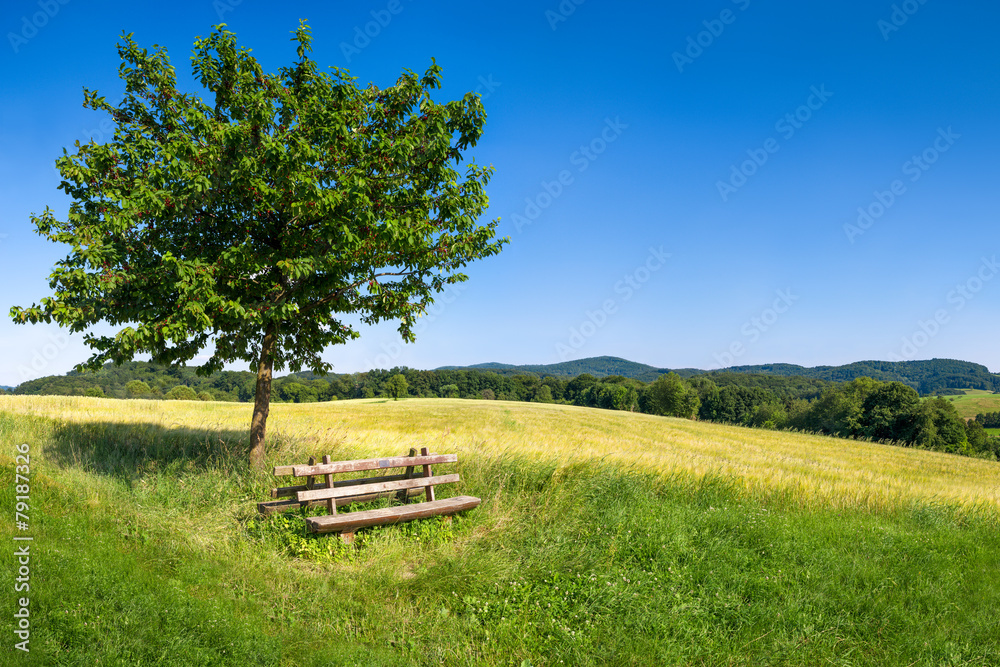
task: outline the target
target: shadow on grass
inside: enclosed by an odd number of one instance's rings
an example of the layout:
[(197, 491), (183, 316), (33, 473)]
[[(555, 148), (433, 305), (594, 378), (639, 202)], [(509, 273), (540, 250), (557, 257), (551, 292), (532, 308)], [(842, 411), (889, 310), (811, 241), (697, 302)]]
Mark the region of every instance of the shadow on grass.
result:
[[(46, 456), (54, 463), (62, 467), (75, 467), (86, 471), (109, 475), (130, 482), (150, 472), (166, 469), (175, 469), (196, 472), (211, 470), (229, 475), (258, 476), (249, 466), (249, 431), (206, 429), (186, 427), (164, 427), (158, 424), (136, 423), (91, 422), (87, 423), (60, 423), (53, 427), (50, 446), (46, 447)], [(278, 438), (267, 441), (272, 450), (280, 447), (282, 443)]]

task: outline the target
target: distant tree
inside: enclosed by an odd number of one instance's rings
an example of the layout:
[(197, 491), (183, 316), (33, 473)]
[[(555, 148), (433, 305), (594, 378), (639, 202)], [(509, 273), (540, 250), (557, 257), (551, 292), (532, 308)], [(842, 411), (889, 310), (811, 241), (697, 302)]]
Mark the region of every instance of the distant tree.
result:
[(408, 397), (408, 384), (404, 374), (395, 374), (385, 383), (385, 388), (387, 395), (391, 397), (395, 400), (400, 400), (398, 399)]
[(496, 395), (492, 389), (487, 388), (481, 391), (480, 395), (483, 400), (496, 400)]
[(199, 400), (207, 402), (216, 400), (211, 392), (207, 391), (202, 391), (197, 394), (198, 401)]
[(187, 400), (191, 401), (199, 399), (195, 391), (189, 387), (184, 385), (178, 385), (173, 388), (166, 394), (166, 398), (173, 400)]
[(590, 374), (584, 373), (574, 378), (567, 383), (564, 395), (566, 399), (579, 405), (585, 405), (583, 394), (590, 388), (598, 382), (597, 378)]
[(966, 431), (966, 438), (969, 448), (972, 453), (979, 453), (984, 451), (988, 451), (989, 436), (982, 424), (976, 420), (970, 420), (965, 423)]
[(441, 396), (445, 398), (457, 398), (459, 395), (459, 387), (455, 384), (448, 384), (440, 387), (439, 391)]
[(125, 388), (128, 395), (132, 397), (140, 396), (150, 394), (151, 391), (149, 385), (143, 381), (139, 380), (133, 380), (126, 383)]
[(85, 396), (94, 397), (105, 397), (105, 392), (101, 386), (93, 386), (85, 389)]
[(193, 74), (211, 96), (209, 102), (178, 89), (176, 72), (162, 46), (148, 52), (124, 34), (118, 47), (125, 94), (117, 108), (94, 91), (84, 90), (84, 106), (108, 113), (117, 127), (107, 144), (87, 143), (55, 161), (70, 202), (67, 219), (58, 220), (51, 208), (32, 218), (39, 234), (73, 248), (49, 276), (55, 295), (27, 308), (13, 307), (10, 315), (18, 323), (55, 322), (80, 333), (103, 321), (123, 328), (108, 336), (87, 333), (84, 340), (95, 352), (84, 365), (97, 369), (107, 361), (121, 363), (147, 352), (158, 364), (183, 364), (210, 344), (214, 352), (199, 372), (210, 373), (233, 361), (247, 361), (257, 372), (250, 436), (250, 462), (262, 467), (273, 370), (331, 369), (321, 355), (325, 348), (358, 337), (352, 317), (367, 324), (398, 319), (401, 337), (412, 342), (414, 323), (446, 286), (468, 279), (460, 270), (471, 261), (499, 253), (507, 239), (495, 240), (496, 222), (478, 224), (489, 203), (485, 191), (493, 170), (470, 163), (459, 173), (462, 157), (482, 136), (486, 116), (480, 97), (470, 91), (460, 100), (437, 104), (430, 94), (442, 84), (436, 63), (421, 76), (406, 70), (392, 87), (361, 86), (344, 70), (323, 71), (307, 54), (313, 49), (310, 29), (303, 21), (295, 33), (298, 61), (269, 74), (223, 25), (194, 45)]
[(696, 390), (688, 386), (676, 373), (671, 372), (661, 376), (648, 387), (647, 392), (648, 411), (652, 414), (659, 415), (690, 418), (696, 414), (700, 405), (700, 400)]
[(550, 386), (546, 385), (542, 385), (535, 391), (534, 402), (550, 403), (553, 402), (552, 392)]
[(958, 414), (954, 404), (941, 396), (921, 402), (915, 411), (913, 422), (915, 427), (907, 440), (926, 447), (952, 453), (968, 453), (967, 426)]
[(860, 433), (866, 437), (875, 440), (898, 441), (912, 441), (915, 428), (913, 421), (916, 415), (920, 400), (917, 391), (908, 385), (895, 381), (881, 384), (866, 397), (862, 405), (860, 421)]

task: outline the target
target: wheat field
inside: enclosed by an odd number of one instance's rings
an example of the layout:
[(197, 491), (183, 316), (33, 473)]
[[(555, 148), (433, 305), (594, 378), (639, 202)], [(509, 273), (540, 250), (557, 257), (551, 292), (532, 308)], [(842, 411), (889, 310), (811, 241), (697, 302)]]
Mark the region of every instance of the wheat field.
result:
[[(900, 508), (913, 502), (954, 504), (994, 511), (1000, 510), (1000, 463), (893, 446), (798, 433), (773, 431), (563, 405), (451, 399), (366, 400), (325, 403), (272, 405), (267, 431), (271, 446), (269, 462), (276, 465), (300, 462), (307, 456), (329, 454), (335, 459), (368, 454), (376, 456), (406, 453), (410, 447), (429, 447), (432, 451), (470, 456), (524, 456), (565, 466), (591, 461), (611, 463), (641, 472), (702, 477), (719, 476), (752, 493), (783, 493), (806, 505), (878, 509)], [(46, 417), (65, 422), (142, 425), (198, 431), (207, 437), (232, 438), (249, 431), (250, 404), (172, 401), (117, 400), (80, 397), (0, 396), (0, 411)]]

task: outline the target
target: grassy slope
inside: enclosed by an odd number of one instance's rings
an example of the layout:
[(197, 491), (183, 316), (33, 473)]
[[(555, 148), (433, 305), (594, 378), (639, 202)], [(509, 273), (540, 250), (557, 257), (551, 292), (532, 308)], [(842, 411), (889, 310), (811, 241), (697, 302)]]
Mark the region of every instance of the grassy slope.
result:
[[(244, 405), (132, 402), (59, 397), (0, 397), (0, 442), (30, 442), (33, 454), (33, 650), (50, 664), (357, 664), (631, 664), (996, 664), (1000, 659), (993, 612), (1000, 604), (999, 465), (973, 459), (795, 434), (781, 434), (638, 415), (533, 404), (434, 400), (274, 406), (271, 423), (275, 464), (324, 453), (342, 457), (403, 452), (415, 443), (461, 454), (462, 492), (481, 496), (484, 504), (449, 527), (435, 520), (364, 532), (355, 551), (327, 538), (303, 538), (298, 517), (259, 521), (251, 510), (274, 480), (245, 470), (237, 453), (249, 415)], [(13, 503), (13, 488), (0, 489), (4, 511)], [(12, 451), (0, 457), (10, 480)]]
[(945, 398), (953, 403), (961, 417), (970, 419), (974, 419), (977, 414), (983, 413), (1000, 411), (1000, 395), (981, 390), (965, 390), (967, 394), (960, 396), (946, 396)]

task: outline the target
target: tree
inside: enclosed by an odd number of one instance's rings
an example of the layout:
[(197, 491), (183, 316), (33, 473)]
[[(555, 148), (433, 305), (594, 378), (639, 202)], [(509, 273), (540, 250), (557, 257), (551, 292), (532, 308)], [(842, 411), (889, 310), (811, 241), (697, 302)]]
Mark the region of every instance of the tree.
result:
[(462, 177), (457, 170), (465, 152), (480, 140), (486, 117), (480, 98), (472, 93), (441, 105), (431, 99), (431, 90), (440, 87), (440, 69), (434, 62), (421, 78), (407, 69), (389, 88), (359, 87), (345, 69), (322, 72), (310, 57), (312, 36), (304, 21), (295, 32), (297, 61), (269, 74), (223, 25), (194, 43), (193, 74), (212, 97), (207, 101), (177, 89), (175, 70), (162, 46), (150, 53), (124, 34), (118, 46), (126, 95), (116, 108), (95, 91), (84, 90), (84, 106), (109, 113), (117, 128), (109, 144), (80, 144), (55, 162), (63, 179), (59, 187), (73, 199), (65, 221), (48, 208), (31, 218), (39, 234), (73, 248), (49, 276), (55, 294), (30, 307), (10, 310), (15, 322), (53, 322), (79, 333), (102, 321), (121, 328), (114, 336), (84, 335), (94, 354), (79, 368), (124, 362), (146, 352), (159, 364), (182, 364), (210, 345), (213, 353), (198, 372), (207, 375), (234, 361), (248, 362), (256, 373), (250, 443), (250, 461), (262, 466), (273, 370), (310, 368), (321, 374), (332, 367), (319, 356), (325, 348), (360, 336), (342, 317), (352, 315), (365, 324), (397, 319), (403, 339), (414, 341), (413, 324), (447, 285), (468, 279), (459, 270), (471, 261), (498, 253), (509, 239), (494, 239), (498, 221), (477, 223), (488, 204), (485, 188), (493, 171), (470, 162)]
[(395, 401), (400, 399), (408, 396), (408, 384), (406, 378), (403, 374), (397, 374), (388, 379), (385, 385), (385, 390), (388, 396), (392, 397)]
[(910, 386), (894, 381), (879, 384), (863, 401), (859, 425), (861, 433), (872, 440), (910, 442), (915, 429), (914, 421), (917, 416), (920, 401), (918, 393)]
[(688, 387), (676, 373), (670, 372), (657, 378), (647, 389), (648, 403), (648, 409), (651, 414), (690, 418), (697, 413), (700, 402), (697, 391)]
[(143, 381), (139, 380), (133, 380), (126, 383), (125, 388), (128, 395), (133, 397), (148, 394), (151, 392), (149, 385)]
[(166, 394), (166, 398), (172, 400), (198, 400), (197, 392), (185, 385), (177, 385), (168, 392)]

